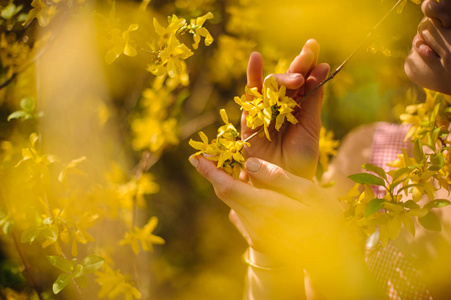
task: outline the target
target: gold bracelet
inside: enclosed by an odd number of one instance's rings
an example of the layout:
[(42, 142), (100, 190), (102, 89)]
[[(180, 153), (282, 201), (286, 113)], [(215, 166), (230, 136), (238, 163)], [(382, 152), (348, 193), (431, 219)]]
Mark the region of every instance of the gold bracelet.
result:
[(282, 270), (286, 267), (280, 266), (275, 267), (271, 266), (264, 266), (258, 265), (253, 262), (252, 261), (250, 257), (250, 248), (249, 246), (243, 255), (243, 259), (245, 263), (251, 267), (259, 270), (268, 271), (273, 271)]

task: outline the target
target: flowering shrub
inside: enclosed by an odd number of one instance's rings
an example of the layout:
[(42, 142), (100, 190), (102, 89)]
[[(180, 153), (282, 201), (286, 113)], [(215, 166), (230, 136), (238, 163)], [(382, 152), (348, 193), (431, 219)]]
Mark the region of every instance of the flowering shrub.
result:
[[(189, 144), (237, 179), (244, 162), (242, 148), (251, 147), (252, 141), (243, 141), (234, 125), (240, 116), (230, 108), (238, 103), (248, 114), (247, 125), (258, 131), (260, 126), (268, 138), (268, 127), (272, 122), (278, 131), (287, 122), (296, 123), (292, 113), (301, 106), (285, 95), (285, 87), (277, 85), (274, 78), (269, 77), (262, 92), (250, 88), (244, 91), (248, 96), (235, 97), (243, 92), (243, 80), (249, 53), (257, 48), (265, 58), (266, 73), (286, 71), (291, 53), (285, 52), (266, 35), (268, 25), (278, 29), (275, 18), (261, 18), (272, 2), (246, 1), (179, 0), (173, 1), (106, 1), (93, 3), (86, 1), (33, 0), (29, 3), (10, 1), (0, 3), (0, 220), (2, 251), (0, 293), (8, 299), (78, 299), (107, 298), (131, 299), (201, 297), (207, 298), (232, 297), (230, 286), (236, 286), (235, 297), (241, 296), (236, 276), (223, 277), (230, 269), (223, 244), (235, 235), (215, 217), (224, 214), (221, 210), (196, 209), (196, 199), (210, 197), (202, 183), (186, 179), (189, 174), (183, 167), (187, 152), (183, 141), (200, 130), (201, 142), (191, 140)], [(370, 233), (378, 222), (389, 224), (385, 235), (394, 239), (401, 223), (411, 228), (409, 218), (413, 216), (430, 228), (439, 228), (432, 211), (449, 203), (442, 199), (432, 199), (427, 206), (417, 207), (416, 199), (422, 194), (432, 195), (436, 188), (434, 182), (444, 185), (449, 176), (447, 142), (444, 138), (448, 115), (446, 98), (431, 95), (425, 103), (408, 107), (402, 120), (414, 124), (409, 135), (418, 143), (415, 157), (403, 156), (394, 164), (404, 172), (382, 175), (370, 182), (358, 178), (365, 187), (366, 194), (356, 192), (346, 200), (350, 205), (349, 217)], [(323, 171), (338, 145), (330, 132), (322, 128), (320, 143), (320, 162)], [(332, 97), (352, 89), (354, 75), (350, 71), (341, 82), (330, 89)], [(390, 192), (386, 199), (374, 200), (367, 185), (383, 183)], [(216, 123), (217, 107), (226, 107), (220, 113), (222, 121), (214, 139), (208, 139), (209, 125)], [(399, 195), (410, 192), (416, 196), (412, 201), (402, 200)], [(340, 126), (350, 118), (337, 115)], [(425, 146), (433, 149), (428, 153), (417, 150)], [(184, 194), (191, 194), (190, 202), (184, 203)], [(326, 118), (329, 127), (341, 128)], [(208, 266), (208, 271), (199, 271), (202, 263)], [(176, 227), (181, 227), (180, 233), (173, 235)], [(401, 186), (395, 193), (394, 182)], [(182, 159), (176, 159), (177, 148)], [(354, 44), (351, 39), (341, 44)], [(228, 293), (220, 293), (225, 285)], [(400, 89), (392, 83), (391, 90)], [(237, 252), (242, 250), (237, 242)]]

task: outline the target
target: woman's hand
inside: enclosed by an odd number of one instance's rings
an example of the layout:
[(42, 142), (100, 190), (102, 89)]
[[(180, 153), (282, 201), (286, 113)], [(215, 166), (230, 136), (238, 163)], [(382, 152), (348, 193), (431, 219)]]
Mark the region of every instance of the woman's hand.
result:
[[(314, 176), (318, 159), (318, 150), (319, 134), (321, 127), (321, 106), (324, 89), (320, 88), (301, 104), (301, 108), (294, 115), (300, 123), (294, 124), (286, 124), (277, 132), (273, 126), (269, 129), (272, 141), (268, 141), (265, 136), (254, 137), (251, 141), (251, 147), (245, 149), (245, 157), (257, 157), (278, 165), (298, 176), (310, 179)], [(294, 59), (286, 73), (271, 75), (275, 77), (279, 84), (287, 87), (287, 94), (296, 100), (300, 99), (325, 79), (329, 71), (329, 66), (324, 63), (317, 66), (317, 61), (319, 53), (319, 44), (312, 39), (307, 41), (299, 55)], [(262, 58), (259, 53), (255, 52), (250, 55), (247, 73), (247, 85), (251, 88), (256, 87), (261, 91), (263, 83), (262, 72)], [(246, 113), (242, 114), (241, 129), (243, 140), (256, 131), (246, 127)]]
[(336, 236), (344, 226), (343, 214), (336, 199), (329, 197), (325, 191), (305, 178), (296, 176), (274, 165), (256, 158), (250, 158), (246, 163), (246, 170), (251, 179), (257, 181), (269, 189), (263, 189), (254, 187), (239, 180), (235, 180), (204, 157), (199, 156), (190, 159), (193, 164), (197, 166), (197, 170), (211, 182), (219, 198), (234, 210), (232, 217), (234, 223), (252, 248), (273, 258), (278, 261), (286, 263), (303, 258), (309, 258), (318, 254), (321, 249), (329, 249), (335, 239), (330, 237)]
[(371, 275), (365, 263), (359, 242), (349, 232), (337, 199), (331, 196), (324, 190), (307, 179), (293, 175), (277, 166), (256, 158), (249, 158), (246, 163), (246, 170), (251, 179), (258, 182), (269, 189), (262, 189), (234, 179), (213, 163), (202, 156), (191, 156), (190, 161), (205, 178), (211, 182), (218, 197), (233, 210), (232, 220), (251, 247), (284, 266), (301, 266), (308, 271), (315, 283), (326, 297), (340, 299), (381, 299), (383, 295)]

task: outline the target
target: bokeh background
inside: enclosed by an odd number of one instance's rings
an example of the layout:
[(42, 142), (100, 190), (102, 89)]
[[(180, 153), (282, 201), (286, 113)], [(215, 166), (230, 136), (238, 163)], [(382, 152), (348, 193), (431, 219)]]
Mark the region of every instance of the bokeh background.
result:
[[(380, 19), (395, 4), (394, 0), (325, 0), (319, 1), (295, 0), (224, 0), (78, 1), (67, 1), (73, 5), (60, 9), (57, 1), (11, 1), (1, 1), (0, 5), (3, 12), (12, 3), (21, 10), (13, 18), (1, 13), (2, 42), (0, 51), (1, 65), (1, 82), (12, 81), (0, 89), (0, 138), (2, 142), (0, 188), (4, 190), (3, 201), (10, 195), (9, 189), (16, 183), (5, 179), (20, 158), (20, 145), (26, 144), (31, 131), (38, 131), (43, 142), (40, 146), (43, 152), (56, 154), (65, 162), (83, 156), (88, 158), (81, 168), (93, 183), (111, 173), (131, 178), (139, 167), (152, 177), (153, 188), (143, 193), (144, 205), (139, 209), (137, 221), (141, 227), (150, 216), (157, 216), (159, 223), (153, 233), (165, 239), (165, 245), (154, 245), (154, 252), (139, 253), (139, 271), (129, 279), (137, 284), (144, 299), (241, 299), (246, 266), (240, 259), (247, 246), (228, 220), (228, 208), (218, 200), (211, 187), (189, 164), (188, 157), (196, 151), (187, 144), (190, 138), (199, 140), (197, 132), (202, 130), (211, 138), (221, 124), (219, 109), (225, 107), (233, 124), (239, 125), (240, 111), (232, 98), (244, 92), (247, 60), (253, 50), (263, 54), (265, 75), (284, 71), (308, 39), (315, 38), (321, 45), (320, 61), (329, 63), (333, 70), (349, 55)], [(393, 13), (341, 72), (327, 85), (323, 111), (323, 124), (340, 139), (356, 126), (377, 121), (395, 121), (411, 99), (407, 96), (409, 89), (416, 89), (404, 75), (403, 62), (422, 16), (419, 6), (408, 2), (401, 14)], [(167, 16), (175, 15), (189, 20), (210, 12), (215, 16), (204, 24), (215, 40), (208, 48), (202, 41), (192, 56), (186, 59), (189, 84), (171, 90), (169, 96), (152, 94), (149, 90), (155, 83), (155, 75), (148, 71), (150, 42), (157, 38), (153, 25), (153, 17), (157, 18), (162, 26), (167, 26)], [(29, 287), (21, 273), (21, 264), (6, 234), (0, 240), (2, 247), (2, 257), (0, 282), (4, 299), (7, 287), (25, 295)], [(104, 20), (112, 15), (114, 2), (115, 26), (124, 31), (131, 24), (139, 24), (139, 30), (128, 32), (138, 54), (133, 56), (121, 54), (111, 65), (104, 60), (109, 47)], [(149, 140), (153, 135), (145, 135), (158, 127), (151, 122), (137, 130), (136, 120), (144, 120), (152, 103), (162, 103), (159, 123), (175, 118), (176, 126), (154, 138), (163, 140), (159, 146)], [(25, 27), (19, 17), (37, 7), (37, 2), (58, 8), (45, 27), (35, 18)], [(113, 236), (103, 239), (103, 249), (114, 248), (121, 236), (114, 236), (118, 227), (109, 221), (91, 231), (94, 236)], [(34, 94), (35, 117), (6, 120), (12, 113), (21, 109), (21, 100)], [(48, 290), (56, 277), (47, 266), (40, 274), (41, 290)], [(115, 252), (118, 268), (137, 262), (129, 259), (130, 252)], [(45, 250), (30, 248), (27, 253), (38, 269), (44, 258), (32, 258)], [(77, 298), (76, 294), (69, 290), (53, 297), (59, 299)], [(179, 39), (191, 48), (192, 38), (187, 34)], [(43, 52), (39, 52), (38, 41), (48, 45)], [(143, 161), (152, 166), (141, 168)], [(107, 196), (102, 201), (111, 201)]]

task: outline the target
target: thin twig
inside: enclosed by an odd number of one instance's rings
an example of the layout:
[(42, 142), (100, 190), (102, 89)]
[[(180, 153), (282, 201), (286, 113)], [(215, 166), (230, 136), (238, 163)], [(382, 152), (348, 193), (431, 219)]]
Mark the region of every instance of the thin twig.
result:
[(39, 289), (31, 271), (30, 267), (27, 262), (20, 246), (16, 236), (12, 233), (11, 233), (14, 244), (24, 267), (24, 271), (26, 272), (28, 280), (29, 280), (39, 299), (39, 300), (43, 300), (43, 299), (39, 291)]
[[(374, 33), (378, 27), (382, 24), (391, 13), (400, 5), (403, 0), (399, 0), (379, 21), (371, 30), (367, 35), (351, 53), (335, 70), (333, 73), (332, 73), (323, 81), (308, 93), (296, 102), (299, 104), (301, 103), (314, 93), (325, 84), (329, 81), (333, 79), (354, 56), (365, 44)], [(247, 142), (259, 134), (263, 129), (263, 127), (242, 141)]]
[(403, 0), (398, 0), (398, 1), (381, 19), (371, 30), (367, 35), (352, 52), (342, 63), (341, 65), (337, 67), (333, 73), (332, 73), (322, 82), (297, 102), (299, 104), (301, 103), (326, 83), (335, 77), (349, 61), (358, 52), (374, 33), (376, 30), (385, 20), (400, 4)]

